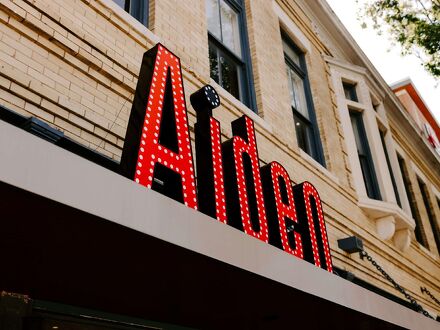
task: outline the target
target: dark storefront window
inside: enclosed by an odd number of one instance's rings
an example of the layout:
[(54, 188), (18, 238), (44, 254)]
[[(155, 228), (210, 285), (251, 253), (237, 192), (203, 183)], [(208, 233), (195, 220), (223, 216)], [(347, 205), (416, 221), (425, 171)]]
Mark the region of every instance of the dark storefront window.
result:
[(410, 206), (411, 212), (416, 224), (415, 231), (416, 240), (425, 247), (428, 247), (427, 241), (425, 236), (423, 232), (423, 228), (419, 212), (417, 206), (413, 190), (411, 189), (413, 188), (411, 184), (404, 159), (397, 153), (399, 165), (403, 180), (406, 193)]
[(397, 204), (401, 207), (401, 203), (394, 174), (392, 169), (390, 160), (386, 145), (385, 138), (385, 132), (381, 131), (380, 130), (380, 135), (383, 148), (387, 164), (391, 179), (394, 192)]
[(226, 90), (246, 105), (255, 110), (252, 94), (252, 85), (249, 54), (248, 47), (245, 24), (244, 6), (241, 0), (206, 0), (206, 11), (208, 27), (209, 47), (210, 73), (211, 78)]
[(432, 206), (430, 202), (429, 193), (426, 184), (419, 178), (418, 177), (418, 182), (419, 186), (422, 196), (424, 204), (428, 217), (433, 233), (437, 248), (437, 249), (440, 255), (440, 234), (439, 227), (436, 220), (433, 210), (433, 204)]
[(290, 94), (291, 106), (293, 113), (296, 134), (299, 147), (316, 160), (323, 165), (325, 165), (323, 156), (318, 127), (317, 126), (315, 113), (313, 107), (308, 80), (304, 55), (283, 33), (283, 45), (288, 81), (288, 86)]
[(367, 137), (364, 126), (361, 112), (354, 111), (350, 111), (350, 116), (351, 122), (356, 144), (358, 156), (365, 186), (368, 197), (377, 200), (381, 200), (381, 196), (379, 188), (372, 158)]
[(112, 0), (132, 16), (138, 20), (140, 22), (146, 26), (148, 26), (148, 19), (149, 5), (148, 0)]
[(92, 310), (79, 307), (50, 302), (45, 301), (32, 300), (32, 314), (24, 318), (23, 325), (20, 329), (27, 330), (125, 330), (194, 330), (196, 329), (172, 324), (162, 323), (121, 315)]

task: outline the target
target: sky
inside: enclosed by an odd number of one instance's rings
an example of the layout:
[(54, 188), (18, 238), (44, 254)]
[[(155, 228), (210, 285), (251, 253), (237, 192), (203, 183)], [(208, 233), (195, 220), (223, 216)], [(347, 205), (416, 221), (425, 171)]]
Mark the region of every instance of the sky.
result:
[[(440, 81), (436, 83), (433, 77), (426, 72), (416, 57), (411, 55), (405, 56), (401, 56), (400, 49), (398, 45), (390, 49), (390, 40), (386, 34), (379, 36), (376, 31), (369, 27), (365, 29), (361, 28), (361, 24), (357, 19), (358, 5), (355, 0), (326, 0), (350, 33), (373, 64), (388, 84), (391, 84), (409, 77), (413, 82), (425, 103), (436, 118), (437, 121), (440, 125)], [(360, 0), (359, 3), (365, 2), (365, 0)]]

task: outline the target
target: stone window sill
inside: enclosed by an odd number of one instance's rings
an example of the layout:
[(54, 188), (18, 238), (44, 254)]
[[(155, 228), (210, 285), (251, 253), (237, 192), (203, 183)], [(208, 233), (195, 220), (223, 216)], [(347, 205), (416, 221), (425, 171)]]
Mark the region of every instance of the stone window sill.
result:
[(376, 231), (379, 238), (383, 240), (392, 240), (395, 246), (401, 251), (405, 251), (410, 247), (412, 234), (415, 227), (415, 221), (398, 207), (398, 205), (394, 203), (375, 200), (365, 197), (360, 197), (357, 205), (372, 219), (375, 220), (376, 226)]

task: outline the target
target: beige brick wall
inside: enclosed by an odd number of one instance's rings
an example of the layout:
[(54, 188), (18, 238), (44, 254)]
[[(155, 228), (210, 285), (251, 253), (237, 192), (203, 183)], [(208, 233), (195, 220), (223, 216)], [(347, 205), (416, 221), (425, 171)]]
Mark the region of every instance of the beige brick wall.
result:
[[(414, 242), (408, 251), (402, 253), (389, 241), (380, 240), (377, 236), (374, 222), (357, 205), (344, 135), (342, 130), (329, 69), (323, 58), (337, 45), (327, 46), (314, 31), (313, 23), (304, 10), (302, 1), (278, 1), (279, 5), (310, 42), (310, 49), (306, 54), (307, 68), (327, 166), (326, 169), (302, 154), (296, 143), (292, 113), (290, 108), (281, 42), (279, 19), (270, 0), (246, 0), (245, 4), (258, 112), (258, 117), (209, 79), (208, 43), (204, 1), (196, 0), (150, 0), (150, 30), (148, 30), (109, 0), (0, 0), (0, 103), (21, 114), (40, 118), (62, 131), (69, 137), (116, 160), (120, 158), (142, 54), (159, 40), (181, 58), (187, 97), (206, 82), (216, 86), (223, 102), (220, 109), (215, 110), (215, 116), (221, 121), (223, 138), (231, 138), (230, 122), (244, 113), (249, 115), (256, 121), (257, 139), (261, 161), (266, 163), (275, 160), (283, 164), (295, 182), (308, 180), (316, 186), (324, 203), (331, 247), (335, 265), (353, 272), (358, 277), (394, 294), (399, 295), (367, 262), (359, 259), (358, 255), (349, 255), (337, 247), (337, 240), (354, 234), (362, 238), (366, 247), (384, 268), (423, 305), (440, 313), (440, 308), (420, 292), (420, 286), (427, 286), (433, 294), (440, 298), (440, 258), (434, 253), (423, 249)], [(436, 187), (440, 190), (439, 180), (415, 150), (410, 150), (409, 155)], [(195, 120), (194, 112), (188, 103), (191, 127)], [(404, 150), (413, 148), (403, 142)], [(435, 213), (439, 221), (440, 209)]]

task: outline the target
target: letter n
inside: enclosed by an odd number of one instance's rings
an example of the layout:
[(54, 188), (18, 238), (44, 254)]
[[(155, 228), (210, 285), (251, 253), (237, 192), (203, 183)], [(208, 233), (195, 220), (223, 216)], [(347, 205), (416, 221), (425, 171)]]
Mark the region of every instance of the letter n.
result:
[(304, 182), (293, 187), (295, 203), (300, 227), (301, 229), (301, 235), (303, 239), (304, 259), (332, 273), (332, 262), (323, 211), (320, 197), (315, 187), (310, 182)]

